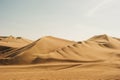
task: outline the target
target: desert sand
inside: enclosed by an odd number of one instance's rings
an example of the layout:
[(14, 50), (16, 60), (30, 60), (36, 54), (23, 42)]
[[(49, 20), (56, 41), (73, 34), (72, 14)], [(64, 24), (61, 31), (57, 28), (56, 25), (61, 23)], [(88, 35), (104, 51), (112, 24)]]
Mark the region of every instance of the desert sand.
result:
[(7, 37), (0, 37), (0, 80), (120, 80), (120, 39), (118, 38), (113, 37), (103, 34), (105, 35), (97, 35), (92, 37), (85, 41), (79, 41), (79, 42), (68, 40), (63, 39), (50, 36), (43, 37), (35, 41), (28, 40), (21, 37), (15, 37), (11, 36)]

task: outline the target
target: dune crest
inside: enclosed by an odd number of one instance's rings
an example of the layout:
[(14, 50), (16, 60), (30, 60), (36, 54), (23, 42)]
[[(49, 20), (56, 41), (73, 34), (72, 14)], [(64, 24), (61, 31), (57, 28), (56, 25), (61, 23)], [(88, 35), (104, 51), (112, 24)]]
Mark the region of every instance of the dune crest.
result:
[(116, 49), (120, 49), (120, 40), (119, 40), (116, 38), (114, 38), (105, 34), (104, 35), (100, 35), (92, 37), (93, 38), (87, 39), (90, 41), (94, 41), (100, 44), (102, 44), (107, 47)]

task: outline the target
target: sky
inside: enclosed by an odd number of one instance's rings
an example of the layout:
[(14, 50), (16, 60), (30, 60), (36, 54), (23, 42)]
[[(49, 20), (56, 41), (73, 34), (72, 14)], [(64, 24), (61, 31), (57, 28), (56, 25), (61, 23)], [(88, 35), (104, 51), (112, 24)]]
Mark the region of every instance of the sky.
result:
[(67, 39), (74, 40), (78, 41), (85, 40), (95, 35), (106, 34), (110, 36), (112, 36), (120, 38), (120, 12), (120, 0), (0, 0), (0, 36), (7, 36), (11, 35), (16, 36), (21, 36), (30, 39), (35, 40), (41, 38), (39, 37), (48, 36), (53, 36), (62, 38)]

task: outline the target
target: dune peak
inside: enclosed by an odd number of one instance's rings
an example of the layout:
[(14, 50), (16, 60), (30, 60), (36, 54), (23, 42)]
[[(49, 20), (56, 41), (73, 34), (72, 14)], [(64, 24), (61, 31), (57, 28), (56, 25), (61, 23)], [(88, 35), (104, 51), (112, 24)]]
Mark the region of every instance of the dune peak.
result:
[(109, 41), (111, 37), (106, 34), (101, 34), (103, 35), (98, 35), (94, 36), (88, 40), (104, 40)]

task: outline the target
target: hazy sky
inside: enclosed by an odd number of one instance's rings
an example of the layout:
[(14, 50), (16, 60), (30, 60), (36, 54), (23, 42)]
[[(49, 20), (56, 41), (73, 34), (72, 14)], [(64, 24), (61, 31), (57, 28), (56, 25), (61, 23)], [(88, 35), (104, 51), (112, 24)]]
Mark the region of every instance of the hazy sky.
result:
[(0, 35), (7, 35), (22, 36), (31, 39), (37, 39), (43, 36), (49, 35), (63, 38), (67, 39), (76, 40), (82, 40), (87, 39), (92, 36), (94, 35), (103, 34), (107, 34), (111, 36), (120, 37), (120, 0), (0, 0)]

